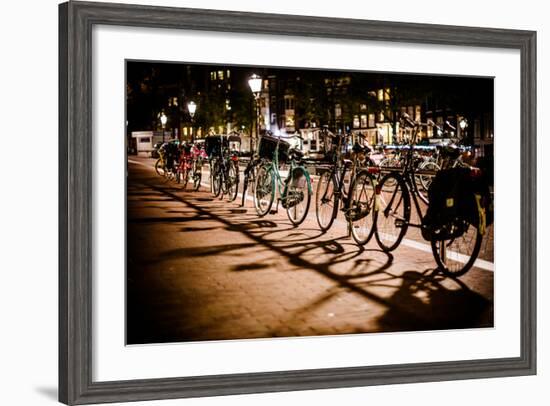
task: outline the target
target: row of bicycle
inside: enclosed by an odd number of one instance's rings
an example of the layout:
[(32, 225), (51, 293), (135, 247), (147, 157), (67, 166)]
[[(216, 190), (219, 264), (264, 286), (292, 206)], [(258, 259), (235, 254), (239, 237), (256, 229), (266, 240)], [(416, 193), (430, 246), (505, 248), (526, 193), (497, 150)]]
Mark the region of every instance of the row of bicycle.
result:
[[(409, 227), (419, 228), (424, 239), (430, 242), (431, 249), (439, 269), (448, 275), (459, 276), (470, 270), (479, 254), (482, 240), (492, 219), (492, 202), (484, 172), (465, 164), (459, 147), (438, 148), (434, 154), (420, 154), (414, 147), (420, 128), (431, 123), (417, 123), (404, 114), (401, 121), (410, 131), (410, 144), (375, 160), (373, 155), (377, 153), (366, 145), (356, 141), (348, 155), (343, 146), (348, 144), (350, 135), (332, 135), (332, 147), (323, 162), (307, 162), (300, 150), (292, 147), (281, 137), (261, 136), (253, 155), (242, 172), (243, 179), (240, 183), (239, 156), (228, 148), (229, 142), (223, 136), (206, 144), (205, 149), (195, 145), (185, 146), (171, 165), (168, 161), (168, 151), (164, 151), (155, 166), (159, 175), (171, 177), (185, 185), (191, 180), (194, 191), (200, 188), (203, 164), (208, 163), (210, 170), (210, 189), (214, 196), (234, 201), (237, 197), (242, 182), (241, 205), (245, 204), (249, 192), (252, 196), (253, 204), (259, 217), (266, 216), (281, 204), (292, 224), (298, 226), (306, 219), (313, 194), (311, 168), (320, 173), (315, 192), (316, 219), (320, 229), (325, 232), (331, 228), (339, 212), (343, 214), (349, 232), (356, 243), (362, 246), (375, 237), (380, 248), (386, 252), (394, 251), (403, 240)], [(413, 208), (417, 216), (411, 216)]]

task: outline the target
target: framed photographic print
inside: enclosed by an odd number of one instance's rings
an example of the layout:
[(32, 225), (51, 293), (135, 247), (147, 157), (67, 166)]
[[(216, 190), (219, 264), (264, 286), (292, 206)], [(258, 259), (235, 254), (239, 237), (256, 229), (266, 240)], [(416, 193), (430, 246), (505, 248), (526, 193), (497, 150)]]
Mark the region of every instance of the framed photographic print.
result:
[(536, 155), (535, 32), (525, 31), (98, 3), (70, 2), (60, 5), (60, 278), (60, 402), (75, 404), (237, 394), (535, 374), (536, 232)]

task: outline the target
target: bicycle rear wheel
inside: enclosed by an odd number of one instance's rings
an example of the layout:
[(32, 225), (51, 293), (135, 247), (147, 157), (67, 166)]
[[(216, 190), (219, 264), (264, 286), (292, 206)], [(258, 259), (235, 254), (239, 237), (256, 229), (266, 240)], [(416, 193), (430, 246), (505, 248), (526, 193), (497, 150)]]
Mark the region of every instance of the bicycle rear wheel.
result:
[(410, 198), (407, 186), (400, 175), (394, 173), (390, 173), (383, 177), (378, 187), (377, 202), (377, 212), (375, 216), (375, 233), (377, 242), (381, 249), (387, 252), (392, 251), (398, 247), (407, 231), (408, 225), (410, 218)]
[(227, 190), (228, 200), (231, 202), (237, 198), (239, 182), (239, 170), (238, 163), (234, 162), (228, 162), (229, 166), (228, 171), (226, 182), (227, 182)]
[(331, 227), (337, 215), (338, 205), (338, 197), (336, 193), (335, 194), (337, 187), (335, 178), (332, 176), (330, 171), (326, 171), (321, 176), (318, 183), (316, 193), (316, 216), (318, 224), (321, 230), (325, 232)]
[(301, 224), (306, 218), (309, 208), (311, 196), (311, 186), (309, 177), (307, 174), (305, 169), (301, 167), (296, 167), (293, 171), (287, 185), (285, 194), (286, 210), (288, 218), (294, 226)]
[(365, 245), (371, 239), (375, 229), (376, 217), (376, 211), (374, 210), (375, 198), (374, 178), (365, 170), (358, 173), (350, 187), (350, 193), (347, 216), (350, 226), (352, 236), (355, 242), (360, 245)]
[(432, 252), (438, 266), (438, 269), (448, 276), (454, 277), (458, 277), (463, 275), (472, 268), (479, 254), (483, 236), (480, 232), (477, 225), (468, 224), (464, 233), (459, 237), (447, 240), (440, 240), (432, 239), (431, 244)]
[(254, 188), (254, 205), (258, 215), (262, 217), (270, 212), (275, 196), (275, 178), (272, 171), (266, 166), (262, 166), (258, 171)]

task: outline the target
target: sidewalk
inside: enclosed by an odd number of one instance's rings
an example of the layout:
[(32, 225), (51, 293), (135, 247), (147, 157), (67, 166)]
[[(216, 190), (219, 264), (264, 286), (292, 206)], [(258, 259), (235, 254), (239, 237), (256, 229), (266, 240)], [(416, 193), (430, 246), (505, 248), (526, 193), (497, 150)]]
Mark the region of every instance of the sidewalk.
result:
[(128, 343), (141, 343), (341, 334), (368, 332), (484, 327), (493, 325), (493, 272), (475, 268), (457, 282), (433, 273), (434, 259), (429, 253), (403, 245), (390, 255), (381, 252), (373, 241), (362, 249), (346, 236), (345, 226), (337, 224), (324, 235), (319, 232), (314, 216), (314, 204), (306, 222), (297, 228), (292, 227), (281, 207), (278, 214), (259, 219), (249, 204), (247, 208), (213, 198), (205, 189), (195, 193), (181, 191), (174, 183), (160, 179), (148, 165), (153, 159), (134, 164), (130, 157), (128, 183)]

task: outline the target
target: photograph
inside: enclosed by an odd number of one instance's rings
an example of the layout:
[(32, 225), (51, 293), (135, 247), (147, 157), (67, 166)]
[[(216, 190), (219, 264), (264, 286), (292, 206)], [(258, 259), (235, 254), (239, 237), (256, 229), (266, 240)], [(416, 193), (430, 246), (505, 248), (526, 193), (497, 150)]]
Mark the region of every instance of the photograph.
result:
[(126, 345), (305, 337), (494, 328), (494, 77), (370, 71), (352, 71), (286, 66), (256, 66), (127, 59), (125, 63), (125, 138), (112, 134), (112, 142), (126, 144), (126, 222), (125, 319)]

